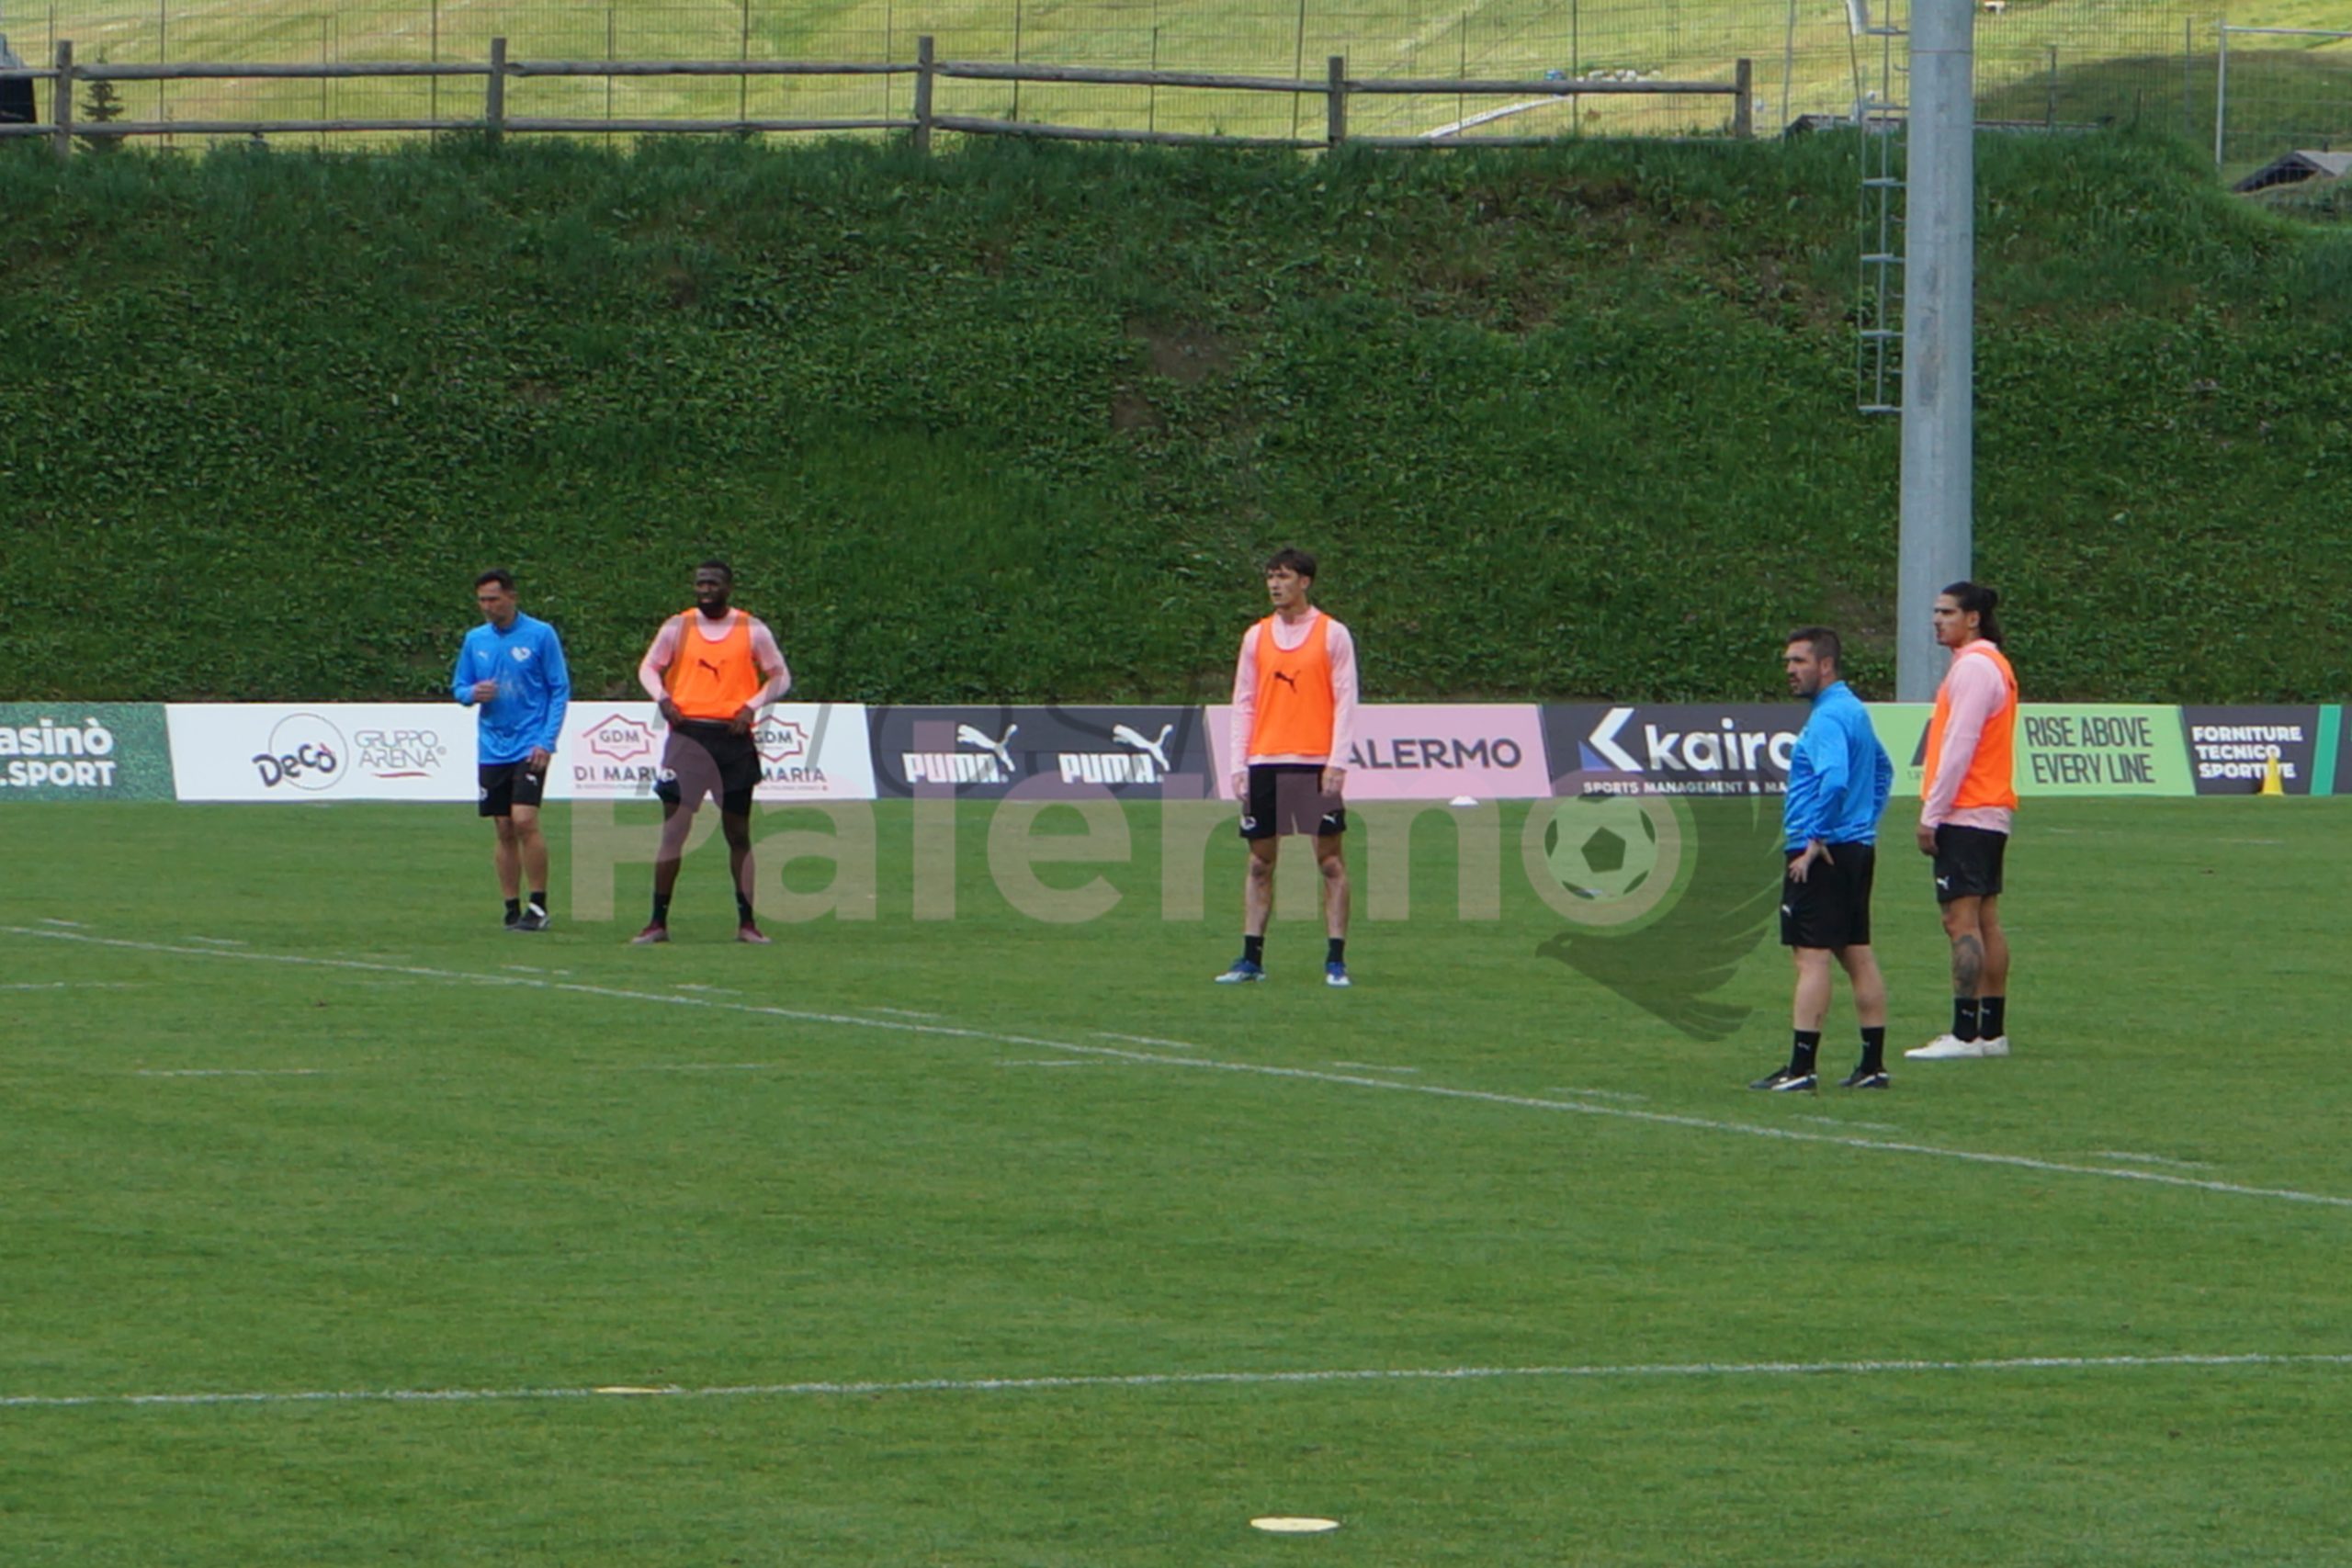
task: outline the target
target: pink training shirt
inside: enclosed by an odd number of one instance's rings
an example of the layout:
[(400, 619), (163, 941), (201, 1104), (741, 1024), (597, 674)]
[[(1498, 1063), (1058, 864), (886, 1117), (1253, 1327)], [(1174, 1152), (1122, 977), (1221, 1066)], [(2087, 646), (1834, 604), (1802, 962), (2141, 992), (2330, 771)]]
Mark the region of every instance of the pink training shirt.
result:
[(1317, 609), (1295, 624), (1273, 617), (1273, 635), (1277, 647), (1287, 652), (1302, 647), (1321, 620), (1330, 621), (1327, 647), (1335, 699), (1332, 746), (1329, 754), (1251, 756), (1248, 750), (1252, 729), (1258, 673), (1256, 655), (1257, 624), (1253, 624), (1242, 640), (1234, 689), (1230, 731), (1230, 755), (1237, 769), (1250, 764), (1331, 764), (1336, 758), (1342, 768), (1350, 753), (1358, 697), (1357, 670), (1352, 638), (1345, 626)]
[[(764, 623), (739, 610), (730, 610), (728, 616), (715, 623), (697, 612), (692, 614), (701, 639), (713, 644), (726, 641), (740, 616), (749, 621), (752, 649), (756, 667), (770, 676), (751, 705), (757, 711), (780, 699), (790, 688), (792, 677), (773, 635)], [(679, 653), (683, 616), (673, 615), (666, 619), (638, 669), (639, 684), (657, 704), (668, 695), (662, 676)]]
[(1920, 822), (1927, 828), (1952, 825), (2011, 833), (2014, 812), (2007, 807), (1983, 807), (1954, 810), (1952, 805), (1973, 760), (1984, 727), (2010, 699), (2008, 688), (1992, 660), (1967, 656), (1964, 649), (1955, 651), (1944, 682), (1951, 703), (1938, 772), (1924, 796)]

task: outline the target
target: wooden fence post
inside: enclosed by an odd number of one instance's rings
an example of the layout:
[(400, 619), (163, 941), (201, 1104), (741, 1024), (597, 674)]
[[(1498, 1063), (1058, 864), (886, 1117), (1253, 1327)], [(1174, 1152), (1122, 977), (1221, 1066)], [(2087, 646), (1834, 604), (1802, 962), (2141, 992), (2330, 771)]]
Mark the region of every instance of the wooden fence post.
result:
[(933, 35), (922, 35), (918, 39), (914, 105), (913, 147), (918, 152), (928, 153), (932, 149), (935, 70), (935, 44)]
[(74, 115), (74, 85), (77, 79), (74, 65), (74, 45), (70, 40), (61, 39), (56, 42), (54, 58), (57, 74), (52, 83), (52, 150), (59, 161), (69, 161), (73, 151), (73, 125)]
[(493, 145), (502, 141), (506, 120), (505, 103), (505, 85), (508, 40), (502, 36), (491, 39), (489, 69), (485, 90), (484, 123), (488, 139)]
[(1338, 149), (1345, 140), (1347, 131), (1347, 96), (1346, 56), (1334, 55), (1328, 58), (1327, 116), (1327, 149)]
[(1743, 57), (1736, 62), (1736, 79), (1737, 96), (1733, 123), (1734, 135), (1740, 139), (1752, 139), (1754, 135), (1753, 110), (1753, 67), (1751, 59)]

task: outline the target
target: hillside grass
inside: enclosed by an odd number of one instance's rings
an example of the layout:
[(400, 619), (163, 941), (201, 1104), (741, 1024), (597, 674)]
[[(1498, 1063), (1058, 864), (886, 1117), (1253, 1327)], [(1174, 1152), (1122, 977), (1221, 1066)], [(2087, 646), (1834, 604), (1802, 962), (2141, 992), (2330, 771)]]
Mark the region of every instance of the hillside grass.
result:
[[(507, 37), (514, 59), (773, 59), (911, 62), (918, 35), (935, 36), (941, 58), (1210, 70), (1320, 79), (1328, 55), (1345, 55), (1355, 76), (1524, 77), (1629, 69), (1669, 79), (1731, 83), (1738, 58), (1753, 60), (1758, 125), (1770, 129), (1785, 115), (1850, 110), (1858, 92), (1887, 86), (1872, 39), (1850, 37), (1846, 8), (1833, 0), (1807, 0), (1792, 13), (1774, 0), (251, 0), (198, 6), (63, 0), (12, 17), (19, 51), (46, 59), (55, 37), (74, 39), (84, 61), (484, 60), (492, 38)], [(554, 118), (902, 117), (911, 112), (911, 78), (766, 79), (530, 80), (510, 85), (510, 113)], [(2062, 68), (2154, 58), (2150, 92), (2172, 92), (2192, 15), (2199, 51), (2211, 51), (2211, 18), (2177, 0), (2015, 0), (2004, 16), (1981, 17), (1976, 39), (1983, 91), (2041, 75), (2053, 45)], [(940, 111), (1082, 125), (1280, 135), (1318, 124), (1320, 101), (1250, 93), (955, 82), (941, 85)], [(126, 91), (141, 118), (455, 117), (479, 114), (479, 83), (145, 84)], [(1487, 127), (1488, 132), (1721, 133), (1731, 118), (1724, 98), (1599, 97), (1530, 108)], [(1360, 99), (1351, 118), (1360, 132), (1419, 133), (1510, 101), (1434, 96)]]
[[(1784, 145), (1609, 143), (1438, 157), (1165, 155), (991, 144), (926, 161), (897, 147), (458, 145), (388, 157), (0, 158), (0, 208), (19, 218), (0, 294), (0, 652), (22, 697), (360, 698), (439, 692), (481, 566), (513, 564), (530, 608), (560, 623), (582, 694), (616, 693), (704, 554), (734, 558), (743, 603), (775, 623), (808, 696), (900, 701), (1216, 698), (1259, 595), (1255, 562), (1289, 541), (1323, 552), (1322, 598), (1358, 629), (1373, 696), (1773, 695), (1781, 633), (1822, 617), (1855, 635), (1863, 688), (1885, 691), (1894, 599), (1897, 427), (1852, 412), (1853, 147), (1833, 135)], [(2035, 697), (2288, 700), (2343, 694), (2352, 544), (2352, 239), (2234, 204), (2174, 144), (2103, 135), (1982, 143), (1977, 570), (2010, 596), (2013, 648)]]

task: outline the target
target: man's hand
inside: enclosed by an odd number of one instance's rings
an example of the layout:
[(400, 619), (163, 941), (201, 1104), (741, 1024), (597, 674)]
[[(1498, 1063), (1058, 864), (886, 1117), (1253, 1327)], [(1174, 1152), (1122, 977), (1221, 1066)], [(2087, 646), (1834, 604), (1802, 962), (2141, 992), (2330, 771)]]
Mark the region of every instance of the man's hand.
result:
[(1807, 881), (1810, 867), (1815, 860), (1834, 866), (1834, 860), (1826, 844), (1817, 839), (1809, 840), (1804, 852), (1789, 864), (1787, 874), (1789, 880), (1802, 885)]
[(683, 716), (673, 700), (666, 694), (657, 700), (657, 709), (665, 722), (673, 725), (681, 721)]
[(526, 770), (533, 774), (540, 774), (545, 773), (552, 758), (552, 752), (546, 747), (534, 746), (526, 760)]
[(1325, 795), (1337, 796), (1342, 793), (1347, 770), (1342, 766), (1327, 765), (1322, 770), (1320, 777), (1321, 791)]
[(1228, 780), (1234, 799), (1246, 803), (1248, 798), (1248, 775), (1246, 768), (1233, 773)]
[(483, 680), (476, 682), (471, 690), (471, 700), (477, 704), (486, 703), (492, 700), (497, 695), (498, 684), (494, 680)]
[(1916, 840), (1921, 852), (1932, 858), (1937, 852), (1937, 828), (1923, 822), (1917, 829)]
[(731, 733), (740, 735), (751, 732), (756, 722), (756, 709), (749, 704), (739, 709), (730, 720), (729, 728)]

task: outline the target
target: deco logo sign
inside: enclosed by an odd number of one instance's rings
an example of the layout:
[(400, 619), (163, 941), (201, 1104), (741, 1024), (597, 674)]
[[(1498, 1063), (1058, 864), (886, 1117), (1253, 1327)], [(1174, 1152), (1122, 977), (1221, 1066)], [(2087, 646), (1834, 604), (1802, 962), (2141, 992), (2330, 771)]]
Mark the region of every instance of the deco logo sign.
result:
[(263, 786), (271, 790), (286, 787), (314, 793), (332, 789), (343, 780), (348, 748), (340, 731), (323, 716), (301, 712), (281, 719), (273, 729), (266, 749), (251, 757)]

